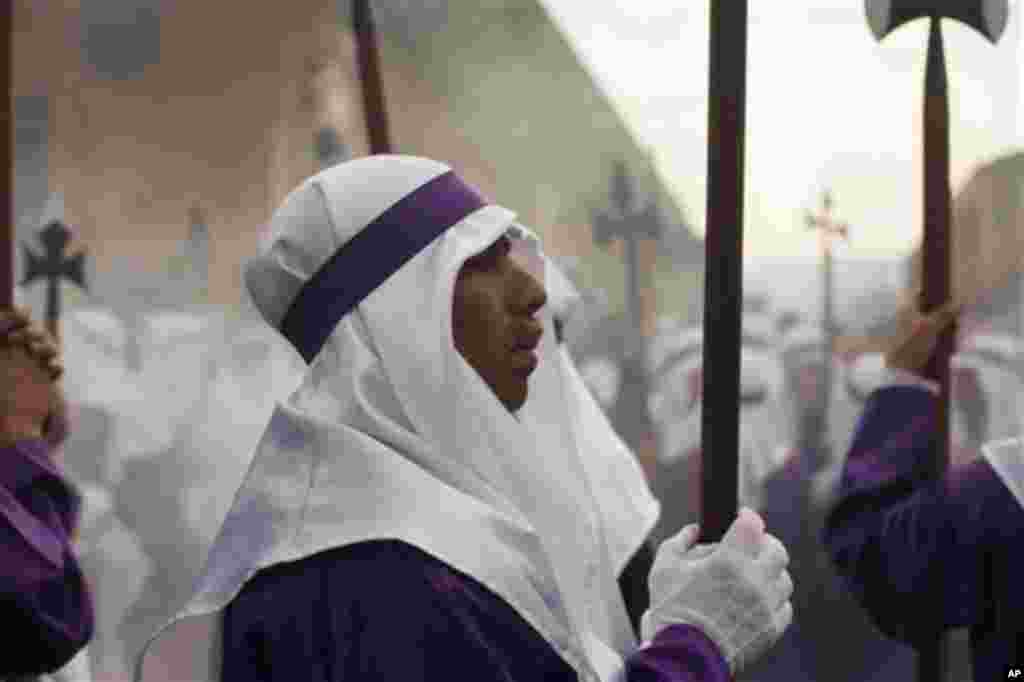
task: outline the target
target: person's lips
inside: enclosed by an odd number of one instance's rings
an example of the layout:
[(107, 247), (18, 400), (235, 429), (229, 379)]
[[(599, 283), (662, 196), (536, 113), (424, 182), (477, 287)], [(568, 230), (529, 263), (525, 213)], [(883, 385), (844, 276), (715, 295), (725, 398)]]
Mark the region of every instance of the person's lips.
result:
[(538, 364), (538, 357), (536, 351), (543, 334), (543, 329), (539, 324), (517, 338), (511, 348), (512, 363), (515, 371), (520, 374), (528, 375), (534, 371)]
[(512, 347), (512, 351), (534, 351), (539, 344), (543, 334), (543, 329), (538, 326), (535, 330), (518, 337)]
[(517, 373), (528, 374), (532, 373), (538, 365), (538, 356), (534, 350), (523, 348), (515, 350), (512, 354), (514, 368)]

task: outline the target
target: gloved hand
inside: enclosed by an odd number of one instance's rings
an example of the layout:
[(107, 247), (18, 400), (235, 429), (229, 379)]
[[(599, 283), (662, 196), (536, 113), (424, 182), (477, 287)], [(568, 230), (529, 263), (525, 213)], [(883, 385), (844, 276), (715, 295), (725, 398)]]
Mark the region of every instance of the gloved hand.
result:
[(659, 631), (672, 624), (688, 624), (700, 628), (720, 648), (734, 675), (765, 654), (792, 622), (792, 606), (789, 602), (794, 587), (787, 568), (789, 560), (787, 551), (778, 539), (765, 533), (763, 520), (751, 510), (743, 509), (720, 542), (695, 546), (699, 528), (692, 524), (659, 546), (649, 579), (651, 606), (641, 618), (641, 634), (645, 642), (652, 640)]

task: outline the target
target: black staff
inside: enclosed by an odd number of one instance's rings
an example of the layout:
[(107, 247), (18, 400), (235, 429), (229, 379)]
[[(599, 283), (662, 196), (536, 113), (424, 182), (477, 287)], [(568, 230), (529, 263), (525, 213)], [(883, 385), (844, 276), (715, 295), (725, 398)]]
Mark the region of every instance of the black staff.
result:
[(711, 3), (708, 133), (709, 137), (704, 322), (704, 358), (701, 449), (702, 457), (701, 542), (713, 542), (721, 538), (736, 515), (738, 500), (738, 453), (742, 280), (746, 71), (748, 0)]
[(3, 169), (3, 180), (0, 189), (0, 267), (0, 307), (10, 307), (13, 303), (14, 272), (13, 223), (13, 149), (14, 131), (12, 54), (13, 50), (13, 2), (0, 2), (0, 39), (3, 43), (0, 53), (0, 69), (6, 94), (4, 98), (2, 141), (0, 139), (0, 152)]

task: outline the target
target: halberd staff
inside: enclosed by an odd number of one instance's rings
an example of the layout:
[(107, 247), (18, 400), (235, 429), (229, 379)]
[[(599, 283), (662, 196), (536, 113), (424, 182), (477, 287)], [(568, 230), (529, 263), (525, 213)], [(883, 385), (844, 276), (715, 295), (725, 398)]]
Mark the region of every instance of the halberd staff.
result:
[[(1007, 0), (865, 0), (868, 23), (876, 38), (882, 40), (895, 29), (913, 20), (927, 17), (930, 25), (925, 80), (924, 121), (924, 238), (922, 258), (922, 294), (920, 306), (922, 312), (933, 312), (951, 299), (952, 240), (951, 235), (951, 195), (949, 175), (949, 116), (948, 87), (941, 26), (942, 18), (957, 20), (976, 30), (995, 44), (1005, 28), (1009, 9)], [(939, 394), (935, 424), (938, 446), (931, 451), (930, 476), (940, 477), (948, 465), (949, 431), (949, 362), (955, 346), (956, 329), (955, 320), (943, 328), (936, 341), (937, 345), (927, 367), (921, 369), (923, 375), (936, 382)], [(944, 674), (944, 654), (941, 642), (933, 644), (919, 642), (919, 681), (933, 680)]]

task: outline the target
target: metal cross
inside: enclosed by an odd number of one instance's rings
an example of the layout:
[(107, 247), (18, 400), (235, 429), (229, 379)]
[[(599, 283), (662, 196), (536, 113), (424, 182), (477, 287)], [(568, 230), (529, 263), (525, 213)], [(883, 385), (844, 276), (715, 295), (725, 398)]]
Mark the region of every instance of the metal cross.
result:
[(82, 289), (87, 290), (84, 273), (85, 252), (80, 252), (69, 258), (65, 258), (65, 250), (73, 234), (63, 222), (54, 219), (40, 231), (39, 239), (45, 250), (41, 257), (26, 245), (22, 244), (26, 265), (26, 273), (21, 283), (22, 287), (37, 279), (45, 279), (47, 284), (47, 296), (45, 317), (48, 329), (55, 338), (59, 338), (58, 329), (58, 321), (60, 317), (60, 304), (59, 287), (61, 279), (68, 279)]
[(833, 350), (831, 342), (836, 333), (833, 306), (833, 256), (832, 247), (836, 237), (847, 241), (849, 234), (849, 227), (847, 223), (838, 221), (833, 217), (834, 202), (830, 191), (824, 190), (822, 197), (822, 209), (818, 214), (807, 212), (805, 219), (806, 229), (817, 231), (820, 237), (823, 261), (823, 283), (824, 287), (823, 308), (823, 324), (829, 344), (829, 349)]

